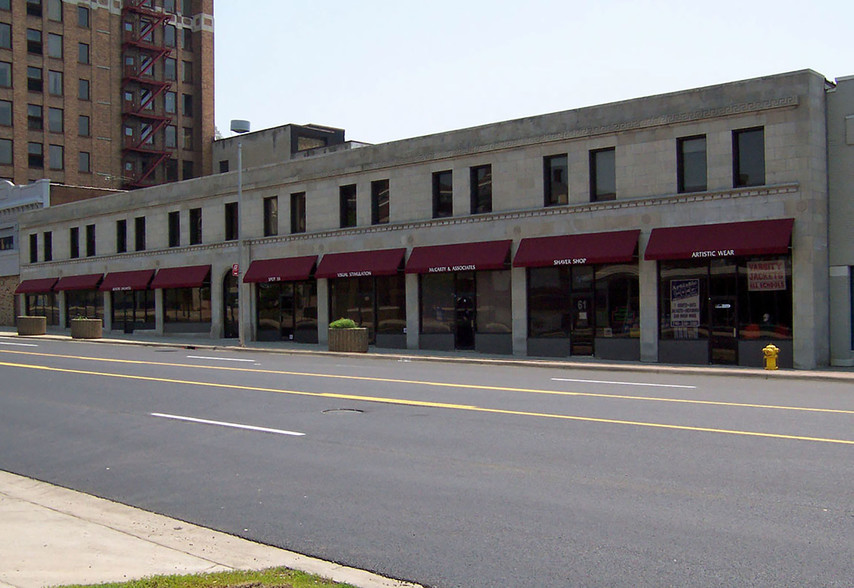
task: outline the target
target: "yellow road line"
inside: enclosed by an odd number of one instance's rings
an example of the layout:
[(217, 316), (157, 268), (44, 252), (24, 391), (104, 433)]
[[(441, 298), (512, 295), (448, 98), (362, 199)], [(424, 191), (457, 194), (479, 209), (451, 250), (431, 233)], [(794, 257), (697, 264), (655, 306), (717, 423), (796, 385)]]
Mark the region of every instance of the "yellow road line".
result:
[(219, 366), (209, 366), (189, 364), (64, 355), (11, 350), (0, 350), (1, 353), (31, 356), (81, 360), (99, 362), (208, 370), (308, 377), (362, 381), (420, 386), (480, 390), (577, 397), (587, 397), (611, 399), (729, 407), (841, 414), (854, 414), (853, 410), (744, 403), (691, 399), (625, 395), (540, 389), (534, 389), (471, 384), (410, 380), (349, 375), (343, 375)]
[(93, 376), (204, 387), (265, 392), (321, 398), (330, 398), (417, 407), (440, 408), (464, 411), (576, 421), (697, 432), (702, 432), (775, 439), (817, 442), (854, 446), (854, 440), (837, 439), (711, 428), (680, 425), (588, 417), (581, 416), (487, 408), (473, 405), (442, 403), (404, 399), (332, 393), (311, 392), (217, 383), (133, 375), (107, 373), (14, 363), (0, 362), (0, 366)]

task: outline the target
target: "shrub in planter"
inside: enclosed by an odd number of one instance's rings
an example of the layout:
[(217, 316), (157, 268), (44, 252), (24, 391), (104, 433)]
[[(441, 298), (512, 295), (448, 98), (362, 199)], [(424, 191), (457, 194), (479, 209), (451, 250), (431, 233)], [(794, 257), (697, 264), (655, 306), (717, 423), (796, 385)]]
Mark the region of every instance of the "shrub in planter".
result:
[(42, 316), (18, 316), (16, 320), (18, 335), (28, 336), (29, 335), (42, 335), (46, 334), (46, 317)]
[(342, 318), (329, 323), (328, 340), (328, 345), (329, 351), (350, 352), (357, 352), (364, 353), (368, 351), (368, 333), (366, 328), (358, 327), (354, 321), (350, 319)]
[(102, 319), (78, 318), (71, 319), (71, 338), (90, 339), (102, 338)]

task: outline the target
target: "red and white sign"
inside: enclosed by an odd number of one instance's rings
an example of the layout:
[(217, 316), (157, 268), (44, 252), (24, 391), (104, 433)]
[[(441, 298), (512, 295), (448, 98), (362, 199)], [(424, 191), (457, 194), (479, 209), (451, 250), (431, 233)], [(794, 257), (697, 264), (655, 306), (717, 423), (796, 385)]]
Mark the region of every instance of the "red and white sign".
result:
[(748, 287), (748, 291), (771, 291), (786, 290), (786, 277), (785, 264), (784, 260), (775, 260), (771, 261), (752, 261), (747, 263)]
[(238, 277), (239, 275), (239, 264), (233, 264), (232, 269), (232, 274), (234, 277)]

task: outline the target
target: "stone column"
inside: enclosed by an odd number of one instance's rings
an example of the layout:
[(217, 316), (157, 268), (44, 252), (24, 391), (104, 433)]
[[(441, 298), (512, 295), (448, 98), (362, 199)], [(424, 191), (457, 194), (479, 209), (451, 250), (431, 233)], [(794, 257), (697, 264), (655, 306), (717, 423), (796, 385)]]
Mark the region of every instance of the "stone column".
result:
[(513, 355), (518, 356), (527, 356), (527, 270), (523, 267), (515, 267), (511, 269), (511, 289), (512, 343)]
[(329, 280), (320, 278), (322, 279), (317, 279), (317, 316), (318, 342), (321, 344), (328, 344), (329, 308)]
[(406, 317), (406, 341), (407, 349), (419, 349), (420, 317), (419, 274), (405, 274)]
[(639, 293), (640, 315), (640, 357), (642, 362), (658, 363), (658, 329), (659, 323), (658, 290), (658, 266), (656, 261), (646, 261), (642, 257), (647, 245), (650, 234), (642, 232), (639, 238), (639, 249), (641, 256), (639, 263)]

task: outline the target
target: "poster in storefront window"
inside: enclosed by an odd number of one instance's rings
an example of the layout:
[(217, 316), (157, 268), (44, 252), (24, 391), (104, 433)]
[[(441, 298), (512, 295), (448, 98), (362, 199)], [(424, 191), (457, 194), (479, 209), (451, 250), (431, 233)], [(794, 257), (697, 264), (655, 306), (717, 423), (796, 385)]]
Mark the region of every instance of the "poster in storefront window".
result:
[(671, 302), (670, 306), (671, 310), (670, 322), (672, 328), (695, 328), (700, 326), (700, 281), (697, 279), (687, 279), (685, 280), (671, 280)]
[(753, 261), (747, 262), (748, 287), (749, 291), (773, 291), (786, 290), (786, 273), (785, 262), (782, 260), (772, 260), (768, 261)]

